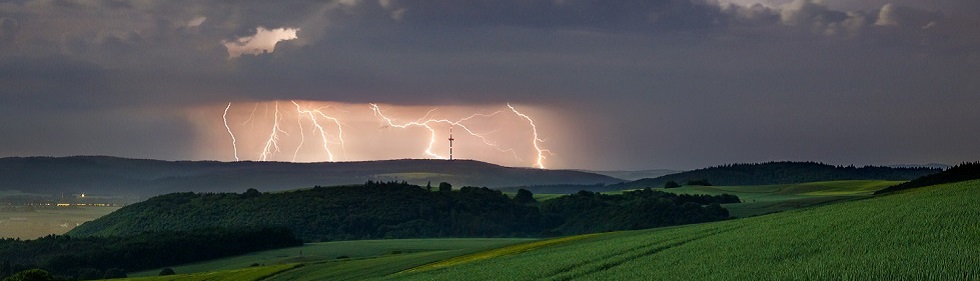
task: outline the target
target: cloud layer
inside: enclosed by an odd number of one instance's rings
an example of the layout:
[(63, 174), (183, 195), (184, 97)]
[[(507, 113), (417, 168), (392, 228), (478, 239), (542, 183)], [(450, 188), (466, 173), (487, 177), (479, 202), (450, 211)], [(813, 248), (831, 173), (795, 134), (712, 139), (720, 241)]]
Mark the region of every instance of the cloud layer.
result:
[(845, 1), (747, 1), (671, 0), (637, 1), (560, 0), (446, 1), (357, 0), (296, 2), (72, 1), (6, 1), (0, 4), (0, 138), (5, 139), (0, 156), (94, 154), (175, 159), (203, 158), (186, 110), (203, 106), (220, 109), (229, 102), (300, 100), (430, 106), (524, 104), (552, 113), (549, 145), (555, 148), (557, 166), (591, 168), (690, 168), (724, 163), (790, 159), (862, 164), (968, 161), (980, 157), (980, 149), (969, 143), (978, 137), (973, 124), (980, 116), (971, 106), (979, 103), (977, 79), (980, 75), (979, 7), (957, 1), (904, 1), (857, 4)]

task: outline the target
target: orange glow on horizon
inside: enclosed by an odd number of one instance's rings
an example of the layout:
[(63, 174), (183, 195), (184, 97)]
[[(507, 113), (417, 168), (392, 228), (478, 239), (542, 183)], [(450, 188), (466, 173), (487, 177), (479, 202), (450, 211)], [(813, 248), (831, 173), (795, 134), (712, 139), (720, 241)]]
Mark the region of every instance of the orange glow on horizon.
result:
[(496, 106), (408, 106), (385, 104), (359, 104), (313, 101), (287, 101), (239, 102), (193, 108), (189, 119), (197, 129), (197, 153), (201, 158), (228, 161), (267, 161), (300, 162), (357, 161), (413, 158), (418, 159), (448, 159), (450, 130), (456, 128), (454, 159), (470, 159), (510, 166), (546, 168), (545, 155), (552, 153), (542, 146), (544, 141), (538, 134), (547, 134), (548, 130), (533, 119), (539, 112), (532, 107), (504, 104)]

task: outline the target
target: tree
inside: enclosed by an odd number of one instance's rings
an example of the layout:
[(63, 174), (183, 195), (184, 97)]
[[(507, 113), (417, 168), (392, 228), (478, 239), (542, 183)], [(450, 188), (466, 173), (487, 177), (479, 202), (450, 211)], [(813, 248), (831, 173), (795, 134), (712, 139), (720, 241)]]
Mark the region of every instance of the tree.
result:
[(664, 186), (665, 189), (674, 188), (680, 187), (680, 185), (676, 182), (672, 180), (671, 181), (667, 181)]
[(432, 191), (431, 181), (429, 181), (426, 186), (426, 188), (428, 191)]
[(523, 204), (525, 204), (537, 202), (533, 197), (533, 193), (523, 188), (520, 188), (517, 193), (513, 199), (516, 203)]
[(175, 273), (171, 268), (167, 267), (165, 268), (164, 268), (160, 271), (159, 276), (164, 276), (175, 275)]
[(258, 197), (262, 195), (259, 191), (253, 188), (250, 188), (243, 194), (244, 198), (251, 198)]
[(452, 191), (452, 185), (446, 182), (441, 182), (439, 185), (439, 191), (442, 192), (448, 192)]
[(11, 264), (9, 260), (5, 259), (0, 267), (0, 278), (2, 278), (8, 276), (12, 274), (12, 268)]
[(118, 268), (111, 268), (107, 270), (105, 274), (104, 279), (124, 278), (128, 277), (127, 276), (123, 270)]
[(51, 274), (44, 270), (35, 268), (19, 272), (7, 278), (3, 279), (3, 281), (48, 281), (55, 280)]
[(104, 276), (103, 272), (97, 269), (93, 268), (83, 268), (78, 271), (77, 276), (77, 280), (95, 280), (100, 279)]

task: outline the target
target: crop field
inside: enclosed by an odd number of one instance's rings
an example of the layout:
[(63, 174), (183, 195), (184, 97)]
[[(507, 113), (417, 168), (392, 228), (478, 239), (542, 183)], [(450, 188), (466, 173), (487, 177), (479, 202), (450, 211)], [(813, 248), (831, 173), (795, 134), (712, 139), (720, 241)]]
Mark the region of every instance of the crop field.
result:
[(770, 215), (720, 222), (646, 230), (610, 233), (526, 252), (489, 258), (426, 271), (404, 272), (393, 276), (399, 279), (433, 280), (489, 279), (504, 273), (512, 280), (566, 280), (577, 279), (600, 280), (758, 280), (799, 280), (977, 280), (980, 276), (980, 248), (977, 243), (980, 229), (980, 180), (930, 187), (894, 195), (790, 211)]
[[(367, 240), (312, 243), (299, 247), (263, 251), (239, 256), (198, 263), (169, 267), (179, 274), (206, 272), (247, 268), (254, 264), (266, 265), (304, 263), (304, 267), (288, 272), (285, 277), (297, 277), (307, 275), (318, 276), (329, 273), (344, 272), (357, 276), (367, 270), (368, 276), (381, 276), (417, 266), (479, 251), (535, 240), (516, 238), (436, 238), (434, 239), (411, 239)], [(156, 269), (141, 272), (129, 273), (130, 277), (147, 276), (156, 276), (162, 269)], [(385, 266), (392, 267), (387, 271), (380, 268)]]
[(209, 272), (164, 276), (159, 276), (141, 277), (121, 279), (110, 279), (113, 280), (153, 281), (174, 281), (178, 280), (183, 281), (251, 281), (264, 280), (282, 272), (296, 268), (301, 266), (301, 264), (282, 264), (278, 265), (253, 267), (222, 271), (219, 273)]
[(684, 186), (677, 188), (662, 190), (668, 192), (680, 194), (699, 194), (718, 195), (726, 193), (738, 196), (744, 202), (732, 204), (723, 204), (732, 216), (742, 218), (824, 204), (844, 200), (850, 200), (870, 197), (876, 191), (902, 182), (899, 181), (858, 180), (850, 180), (846, 181), (835, 181), (792, 184), (752, 186)]
[(81, 223), (93, 220), (119, 209), (119, 207), (56, 207), (52, 206), (38, 207), (29, 210), (21, 206), (14, 208), (7, 208), (0, 210), (0, 238), (11, 238), (32, 239), (52, 234), (64, 234)]

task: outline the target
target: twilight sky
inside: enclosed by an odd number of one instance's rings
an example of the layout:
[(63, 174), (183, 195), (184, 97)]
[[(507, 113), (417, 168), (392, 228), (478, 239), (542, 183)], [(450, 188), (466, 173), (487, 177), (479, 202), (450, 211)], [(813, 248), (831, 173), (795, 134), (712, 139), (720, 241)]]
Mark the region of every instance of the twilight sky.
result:
[[(455, 156), (514, 166), (536, 166), (539, 149), (546, 168), (625, 169), (671, 168), (686, 169), (737, 162), (807, 160), (838, 164), (955, 163), (980, 159), (980, 0), (539, 0), (409, 1), (405, 0), (269, 1), (234, 1), (0, 0), (0, 156), (104, 155), (175, 160), (224, 160), (328, 161), (447, 157), (449, 127), (453, 127)], [(437, 140), (426, 154), (431, 135)]]

